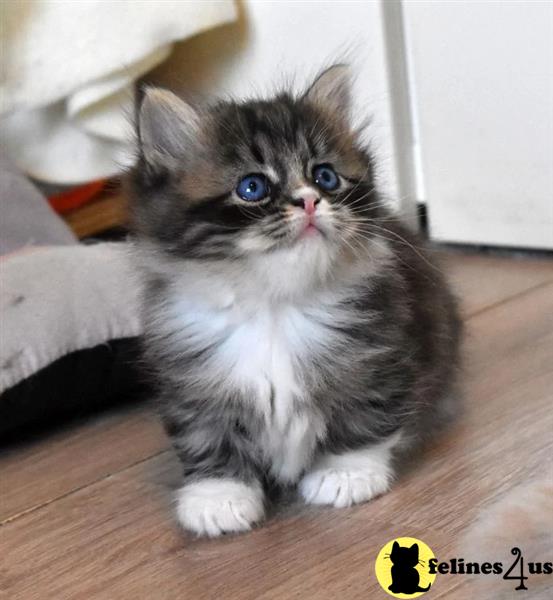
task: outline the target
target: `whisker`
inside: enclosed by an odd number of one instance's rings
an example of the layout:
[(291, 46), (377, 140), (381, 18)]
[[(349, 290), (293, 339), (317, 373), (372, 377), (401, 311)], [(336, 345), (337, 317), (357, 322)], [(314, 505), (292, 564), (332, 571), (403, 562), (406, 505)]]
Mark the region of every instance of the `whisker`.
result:
[[(391, 243), (398, 243), (396, 239), (386, 237), (379, 233), (375, 232), (365, 232), (365, 234), (357, 230), (356, 235), (363, 239), (372, 243), (377, 243), (380, 247), (384, 247), (383, 245), (378, 243), (378, 239)], [(396, 254), (396, 259), (400, 261), (406, 267), (415, 272), (419, 272), (416, 267), (408, 263)], [(439, 273), (439, 269), (438, 269), (432, 265), (433, 269)], [(371, 233), (372, 237), (365, 235), (367, 233)], [(429, 275), (424, 275), (432, 281)], [(426, 260), (427, 264), (432, 264), (427, 262)]]
[(402, 236), (391, 230), (381, 226), (373, 224), (368, 222), (369, 227), (374, 227), (381, 231), (383, 231), (388, 234), (392, 235), (399, 240), (399, 242), (407, 246), (413, 250), (423, 261), (435, 271), (440, 272), (438, 268), (430, 262), (428, 260), (422, 253), (422, 252)]

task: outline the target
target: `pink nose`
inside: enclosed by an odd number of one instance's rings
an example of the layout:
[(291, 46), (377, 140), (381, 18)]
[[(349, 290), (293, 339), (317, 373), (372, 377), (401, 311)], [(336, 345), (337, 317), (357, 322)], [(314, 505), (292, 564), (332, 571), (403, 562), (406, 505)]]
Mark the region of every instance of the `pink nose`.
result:
[(315, 196), (308, 196), (310, 197), (303, 198), (305, 212), (310, 216), (314, 214), (316, 210), (316, 205), (318, 204), (320, 200)]
[(320, 203), (320, 198), (316, 194), (312, 193), (305, 193), (299, 198), (293, 199), (293, 204), (296, 206), (303, 206), (304, 209), (307, 215), (312, 216), (316, 211), (316, 205)]

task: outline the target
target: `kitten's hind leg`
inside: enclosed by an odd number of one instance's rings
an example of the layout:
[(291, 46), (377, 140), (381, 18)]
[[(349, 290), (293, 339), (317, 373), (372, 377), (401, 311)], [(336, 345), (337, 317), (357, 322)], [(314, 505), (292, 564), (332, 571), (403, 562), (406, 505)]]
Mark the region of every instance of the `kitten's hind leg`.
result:
[(299, 487), (300, 494), (307, 503), (314, 504), (333, 505), (337, 507), (346, 507), (367, 501), (388, 491), (393, 480), (392, 451), (400, 443), (400, 434), (394, 434), (382, 442), (360, 449), (349, 451), (339, 454), (328, 453), (320, 456), (300, 482)]

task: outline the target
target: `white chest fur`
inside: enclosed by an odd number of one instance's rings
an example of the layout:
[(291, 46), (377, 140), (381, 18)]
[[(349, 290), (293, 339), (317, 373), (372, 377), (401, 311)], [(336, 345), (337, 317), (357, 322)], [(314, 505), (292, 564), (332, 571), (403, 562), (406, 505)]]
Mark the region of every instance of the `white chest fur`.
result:
[(231, 389), (238, 392), (263, 417), (264, 429), (260, 444), (275, 477), (282, 481), (294, 481), (309, 464), (316, 443), (325, 433), (324, 423), (316, 408), (311, 404), (309, 394), (304, 385), (302, 373), (332, 342), (330, 330), (325, 326), (325, 308), (311, 306), (303, 307), (290, 303), (250, 302), (227, 289), (217, 295), (217, 301), (207, 300), (192, 293), (175, 296), (166, 323), (186, 349), (199, 352), (210, 347), (193, 377), (202, 379), (201, 386), (212, 389), (215, 397), (218, 391)]

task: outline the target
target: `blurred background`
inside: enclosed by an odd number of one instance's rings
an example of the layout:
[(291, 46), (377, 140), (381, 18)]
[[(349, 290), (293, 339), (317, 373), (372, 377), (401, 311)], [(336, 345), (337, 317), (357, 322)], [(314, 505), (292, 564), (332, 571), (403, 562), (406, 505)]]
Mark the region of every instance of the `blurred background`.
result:
[(426, 227), (432, 241), (544, 250), (553, 249), (553, 8), (552, 2), (438, 2), (388, 0), (327, 2), (231, 0), (191, 2), (71, 1), (2, 1), (0, 134), (4, 159), (34, 182), (79, 238), (125, 232), (124, 200), (119, 189), (120, 176), (134, 161), (132, 124), (138, 87), (145, 83), (165, 86), (199, 101), (211, 95), (245, 97), (255, 94), (267, 95), (279, 86), (289, 85), (300, 91), (319, 69), (335, 61), (349, 61), (355, 70), (356, 121), (371, 118), (366, 140), (376, 154), (381, 191), (413, 227)]

